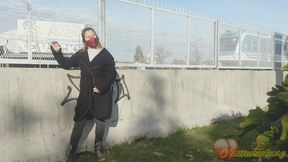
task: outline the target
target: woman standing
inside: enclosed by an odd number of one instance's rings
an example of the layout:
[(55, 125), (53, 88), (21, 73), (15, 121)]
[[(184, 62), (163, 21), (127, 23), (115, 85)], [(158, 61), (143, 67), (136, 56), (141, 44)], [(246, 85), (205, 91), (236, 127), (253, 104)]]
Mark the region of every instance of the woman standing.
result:
[(81, 76), (80, 83), (80, 91), (75, 109), (74, 124), (69, 144), (68, 156), (66, 162), (74, 162), (77, 148), (84, 127), (87, 120), (95, 120), (96, 124), (94, 151), (99, 161), (103, 161), (106, 160), (101, 151), (104, 133), (105, 125), (104, 121), (111, 116), (112, 106), (112, 91), (111, 86), (116, 76), (115, 64), (113, 56), (109, 52), (108, 50), (102, 47), (98, 37), (94, 29), (90, 28), (84, 28), (81, 33), (84, 49), (80, 50), (69, 58), (64, 57), (61, 51), (61, 47), (58, 42), (52, 42), (51, 49), (53, 54), (59, 65), (65, 69), (69, 69), (72, 67), (80, 67)]

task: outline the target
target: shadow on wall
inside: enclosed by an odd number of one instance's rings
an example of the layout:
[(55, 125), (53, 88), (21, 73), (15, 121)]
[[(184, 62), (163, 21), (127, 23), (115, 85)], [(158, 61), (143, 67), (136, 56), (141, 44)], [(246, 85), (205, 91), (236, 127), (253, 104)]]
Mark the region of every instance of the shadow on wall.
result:
[[(30, 133), (34, 126), (35, 128), (37, 124), (38, 125), (41, 125), (41, 118), (37, 112), (34, 112), (27, 108), (28, 105), (23, 106), (25, 105), (18, 103), (14, 103), (16, 104), (10, 107), (6, 107), (5, 114), (4, 118), (5, 118), (4, 122), (5, 132), (1, 133), (1, 137), (16, 136), (22, 137), (25, 136)], [(19, 102), (19, 99), (17, 99), (17, 102)], [(25, 148), (24, 145), (23, 148)]]
[[(58, 152), (53, 152), (53, 150), (60, 150), (53, 140), (59, 141), (61, 142), (64, 137), (62, 136), (58, 136), (56, 131), (47, 133), (47, 129), (50, 129), (50, 125), (56, 125), (57, 121), (52, 122), (48, 119), (52, 116), (43, 113), (41, 109), (42, 107), (38, 105), (34, 105), (29, 102), (24, 102), (24, 98), (21, 97), (22, 93), (18, 93), (16, 98), (13, 101), (13, 105), (6, 107), (2, 115), (3, 125), (2, 125), (5, 131), (0, 135), (2, 142), (6, 143), (4, 147), (2, 144), (1, 151), (4, 155), (2, 155), (2, 160), (5, 159), (9, 161), (27, 161), (32, 162), (36, 161), (47, 162), (53, 162), (60, 159), (58, 154), (63, 154)], [(46, 151), (45, 155), (42, 154)], [(34, 109), (38, 107), (38, 110)], [(56, 115), (62, 115), (61, 113)], [(2, 139), (6, 139), (4, 142)], [(56, 110), (53, 109), (49, 111)], [(67, 109), (66, 111), (71, 111)]]
[[(172, 96), (170, 95), (164, 94), (166, 88), (169, 88), (170, 83), (160, 76), (162, 75), (157, 75), (154, 73), (151, 75), (149, 75), (147, 81), (149, 86), (150, 84), (152, 89), (141, 88), (140, 91), (142, 91), (143, 95), (141, 98), (144, 104), (143, 103), (141, 107), (137, 107), (137, 109), (140, 109), (138, 114), (133, 121), (135, 121), (132, 126), (131, 130), (135, 131), (136, 137), (134, 138), (140, 138), (144, 136), (149, 137), (166, 136), (171, 133), (174, 132), (180, 128), (180, 124), (176, 117), (171, 114), (168, 109), (174, 106), (167, 104), (166, 96)], [(145, 132), (143, 135), (143, 130)]]

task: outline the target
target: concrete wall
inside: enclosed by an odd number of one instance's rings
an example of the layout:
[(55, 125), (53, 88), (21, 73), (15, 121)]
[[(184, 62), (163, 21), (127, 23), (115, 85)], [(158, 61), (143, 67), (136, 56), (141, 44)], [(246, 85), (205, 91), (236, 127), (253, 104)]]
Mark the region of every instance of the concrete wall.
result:
[[(187, 71), (177, 70), (146, 71), (136, 70), (119, 70), (118, 72), (125, 75), (131, 99), (124, 98), (118, 102), (118, 122), (116, 128), (114, 123), (106, 123), (111, 126), (108, 132), (107, 143), (118, 143), (126, 140), (129, 141), (141, 136), (165, 136), (175, 131), (180, 128), (187, 127), (202, 126), (210, 123), (211, 119), (216, 117), (222, 113), (228, 113), (232, 111), (247, 114), (249, 109), (259, 106), (265, 106), (267, 97), (266, 94), (276, 82), (276, 71), (257, 71), (223, 70), (219, 71), (215, 70), (191, 70)], [(58, 69), (36, 69), (14, 68), (0, 68), (0, 149), (1, 161), (9, 162), (12, 161), (52, 161), (63, 158), (65, 148), (68, 142), (73, 124), (73, 120), (75, 101), (68, 102), (63, 107), (60, 104), (68, 92), (67, 86), (72, 86), (65, 74), (79, 75), (79, 71)], [(91, 149), (95, 133), (91, 133), (86, 143), (90, 150)], [(71, 97), (77, 97), (78, 91), (73, 87)]]

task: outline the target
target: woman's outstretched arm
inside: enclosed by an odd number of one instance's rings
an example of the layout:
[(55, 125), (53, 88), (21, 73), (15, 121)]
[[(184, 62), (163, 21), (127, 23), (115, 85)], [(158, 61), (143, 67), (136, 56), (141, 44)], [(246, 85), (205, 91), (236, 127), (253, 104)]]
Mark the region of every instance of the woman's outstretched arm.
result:
[(78, 64), (78, 55), (80, 54), (76, 53), (69, 58), (64, 57), (62, 52), (61, 47), (58, 42), (52, 42), (52, 43), (50, 47), (50, 48), (55, 59), (58, 63), (61, 66), (65, 69), (70, 69), (72, 67), (76, 67), (80, 66)]

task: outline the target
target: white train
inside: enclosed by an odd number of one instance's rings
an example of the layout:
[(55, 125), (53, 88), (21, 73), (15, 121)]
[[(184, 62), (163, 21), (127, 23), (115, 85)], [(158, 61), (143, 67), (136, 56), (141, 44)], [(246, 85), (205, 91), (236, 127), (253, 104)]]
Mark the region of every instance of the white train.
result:
[(279, 68), (287, 63), (288, 55), (288, 51), (287, 47), (288, 43), (288, 37), (282, 34), (276, 33), (274, 35), (268, 34), (263, 34), (248, 32), (241, 32), (243, 33), (238, 32), (226, 31), (219, 36), (219, 55), (218, 59), (220, 64), (223, 66), (246, 66), (251, 67), (256, 65), (254, 64), (261, 64), (257, 66), (268, 67), (274, 65), (275, 68)]

